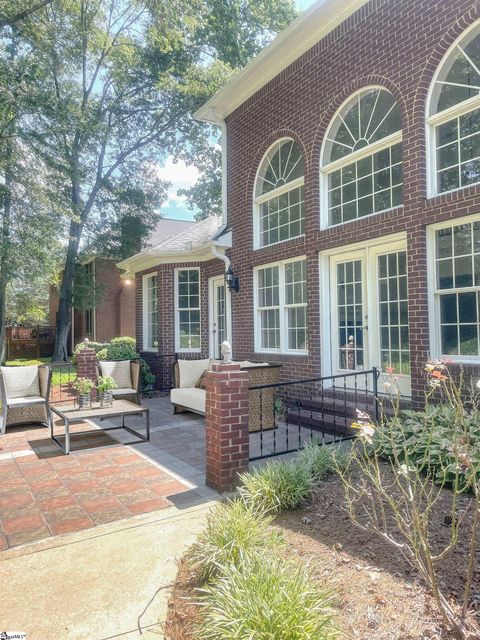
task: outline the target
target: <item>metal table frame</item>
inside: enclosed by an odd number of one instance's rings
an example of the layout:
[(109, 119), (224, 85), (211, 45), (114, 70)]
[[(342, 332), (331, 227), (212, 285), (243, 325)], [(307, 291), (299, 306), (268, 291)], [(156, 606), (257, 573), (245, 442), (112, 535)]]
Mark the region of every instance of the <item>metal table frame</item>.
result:
[[(119, 410), (115, 411), (115, 403), (112, 408), (112, 412), (107, 414), (95, 415), (95, 408), (91, 409), (91, 416), (84, 415), (80, 418), (76, 418), (70, 414), (70, 408), (68, 408), (69, 414), (63, 413), (61, 409), (50, 405), (50, 413), (53, 413), (63, 420), (65, 432), (63, 436), (55, 436), (54, 431), (54, 420), (52, 415), (50, 415), (50, 432), (51, 438), (59, 447), (66, 456), (70, 453), (70, 424), (82, 422), (95, 419), (99, 420), (122, 417), (122, 425), (113, 427), (98, 427), (97, 429), (103, 431), (111, 431), (120, 429), (124, 429), (137, 437), (141, 441), (145, 442), (150, 440), (150, 424), (149, 409), (145, 407), (139, 406), (132, 404), (132, 410), (124, 411)], [(125, 423), (125, 417), (129, 415), (141, 415), (142, 413), (145, 418), (145, 435), (129, 427)], [(72, 435), (83, 435), (95, 433), (95, 428), (87, 431), (76, 432)], [(64, 439), (64, 445), (60, 439)]]

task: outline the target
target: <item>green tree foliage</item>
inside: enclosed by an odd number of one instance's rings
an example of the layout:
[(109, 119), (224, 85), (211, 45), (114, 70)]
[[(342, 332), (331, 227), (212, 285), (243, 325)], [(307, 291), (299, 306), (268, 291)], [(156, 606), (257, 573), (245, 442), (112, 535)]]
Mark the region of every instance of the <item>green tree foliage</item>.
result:
[[(199, 23), (197, 37), (202, 44), (206, 56), (216, 61), (217, 71), (223, 74), (222, 80), (216, 84), (224, 84), (233, 74), (244, 66), (281, 31), (286, 27), (299, 15), (292, 0), (200, 0), (202, 18)], [(184, 145), (179, 155), (189, 164), (196, 166), (200, 171), (200, 178), (193, 187), (180, 191), (181, 195), (186, 195), (189, 207), (199, 209), (196, 219), (204, 219), (207, 215), (221, 215), (221, 168), (220, 135), (218, 127), (200, 123), (191, 123), (189, 131), (188, 144)], [(213, 94), (217, 87), (212, 87), (209, 94)]]
[(198, 64), (201, 49), (193, 41), (189, 26), (190, 6), (180, 2), (157, 4), (154, 14), (143, 2), (131, 0), (56, 0), (46, 9), (36, 14), (30, 37), (36, 48), (40, 65), (44, 71), (37, 88), (39, 96), (37, 112), (29, 119), (26, 137), (37, 155), (42, 158), (51, 173), (51, 198), (56, 198), (71, 220), (57, 316), (57, 337), (54, 358), (59, 361), (66, 358), (73, 288), (77, 260), (85, 239), (97, 240), (123, 216), (141, 217), (146, 228), (151, 228), (158, 218), (156, 211), (165, 194), (165, 185), (157, 184), (156, 197), (145, 186), (145, 167), (154, 162), (160, 153), (166, 155), (181, 135), (181, 122), (204, 98), (204, 83), (198, 81), (199, 75), (205, 77), (210, 71)]

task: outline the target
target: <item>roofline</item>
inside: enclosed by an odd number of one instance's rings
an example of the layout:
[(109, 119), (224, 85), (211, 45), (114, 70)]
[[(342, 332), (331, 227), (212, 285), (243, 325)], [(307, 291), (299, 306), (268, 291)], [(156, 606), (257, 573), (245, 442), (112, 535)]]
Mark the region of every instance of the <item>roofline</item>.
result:
[(194, 115), (197, 120), (219, 124), (229, 115), (270, 81), (350, 16), (370, 0), (317, 0), (255, 57), (240, 71), (236, 74), (203, 105)]
[(124, 278), (149, 268), (158, 264), (181, 262), (200, 262), (215, 259), (210, 250), (213, 245), (224, 251), (232, 245), (228, 241), (224, 242), (214, 239), (205, 242), (195, 247), (190, 251), (162, 251), (146, 250), (122, 261), (115, 264), (119, 269), (123, 269), (126, 273), (120, 275)]

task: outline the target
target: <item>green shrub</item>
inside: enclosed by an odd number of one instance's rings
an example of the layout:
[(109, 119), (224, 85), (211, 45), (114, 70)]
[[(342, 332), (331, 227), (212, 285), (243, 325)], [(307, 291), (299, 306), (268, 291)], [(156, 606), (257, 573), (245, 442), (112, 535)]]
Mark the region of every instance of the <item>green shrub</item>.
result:
[(423, 412), (404, 411), (394, 418), (386, 421), (375, 432), (373, 446), (379, 454), (389, 457), (396, 457), (400, 462), (408, 458), (408, 463), (416, 465), (419, 469), (433, 471), (437, 484), (451, 484), (456, 480), (461, 483), (465, 481), (465, 474), (459, 474), (458, 461), (459, 455), (469, 460), (473, 468), (480, 466), (480, 411), (464, 409), (461, 417), (453, 406), (448, 404), (429, 404)]
[(240, 476), (242, 484), (239, 489), (239, 493), (243, 502), (261, 513), (275, 513), (300, 507), (311, 497), (312, 489), (312, 480), (307, 468), (295, 460), (287, 462), (268, 463), (263, 467), (250, 473), (245, 473)]
[(111, 342), (104, 345), (102, 349), (97, 352), (97, 356), (98, 360), (132, 360), (140, 362), (141, 370), (141, 387), (143, 391), (148, 390), (155, 384), (155, 377), (152, 373), (148, 364), (140, 355), (136, 350), (136, 339), (129, 337), (113, 338)]
[(229, 503), (218, 505), (210, 511), (205, 528), (190, 551), (190, 558), (199, 570), (203, 580), (207, 580), (224, 572), (226, 567), (232, 564), (239, 567), (247, 555), (269, 548), (273, 547), (275, 539), (274, 534), (267, 529), (271, 518), (258, 514), (239, 500), (235, 500)]
[(297, 455), (297, 461), (301, 466), (305, 467), (314, 483), (318, 482), (335, 473), (338, 467), (344, 468), (347, 462), (347, 451), (343, 446), (334, 444), (324, 445), (318, 443), (316, 440), (307, 443), (302, 451)]
[(198, 630), (199, 640), (330, 640), (337, 637), (332, 618), (330, 593), (325, 592), (312, 579), (310, 571), (305, 567), (282, 560), (274, 556), (256, 556), (245, 558), (240, 568), (231, 564), (222, 576), (201, 590), (201, 601), (204, 608), (202, 620)]
[(126, 348), (129, 348), (132, 352), (136, 352), (136, 339), (132, 337), (128, 336), (123, 336), (121, 337), (117, 337), (112, 339), (110, 343), (111, 346), (122, 346)]
[[(106, 347), (108, 343), (104, 343), (89, 341), (88, 343), (88, 347), (94, 350), (97, 354)], [(75, 363), (77, 362), (77, 356), (80, 351), (85, 348), (85, 343), (82, 341), (75, 346), (74, 352), (72, 356), (72, 362)]]

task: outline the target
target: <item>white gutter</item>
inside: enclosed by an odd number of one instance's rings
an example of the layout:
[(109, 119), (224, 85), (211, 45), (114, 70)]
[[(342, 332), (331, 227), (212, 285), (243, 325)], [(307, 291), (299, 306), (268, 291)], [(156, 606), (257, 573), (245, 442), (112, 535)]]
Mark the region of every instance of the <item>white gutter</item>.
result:
[(354, 13), (370, 0), (317, 0), (307, 9), (242, 69), (237, 73), (204, 104), (194, 115), (196, 119), (219, 124), (218, 118), (225, 118), (286, 68), (310, 49)]

